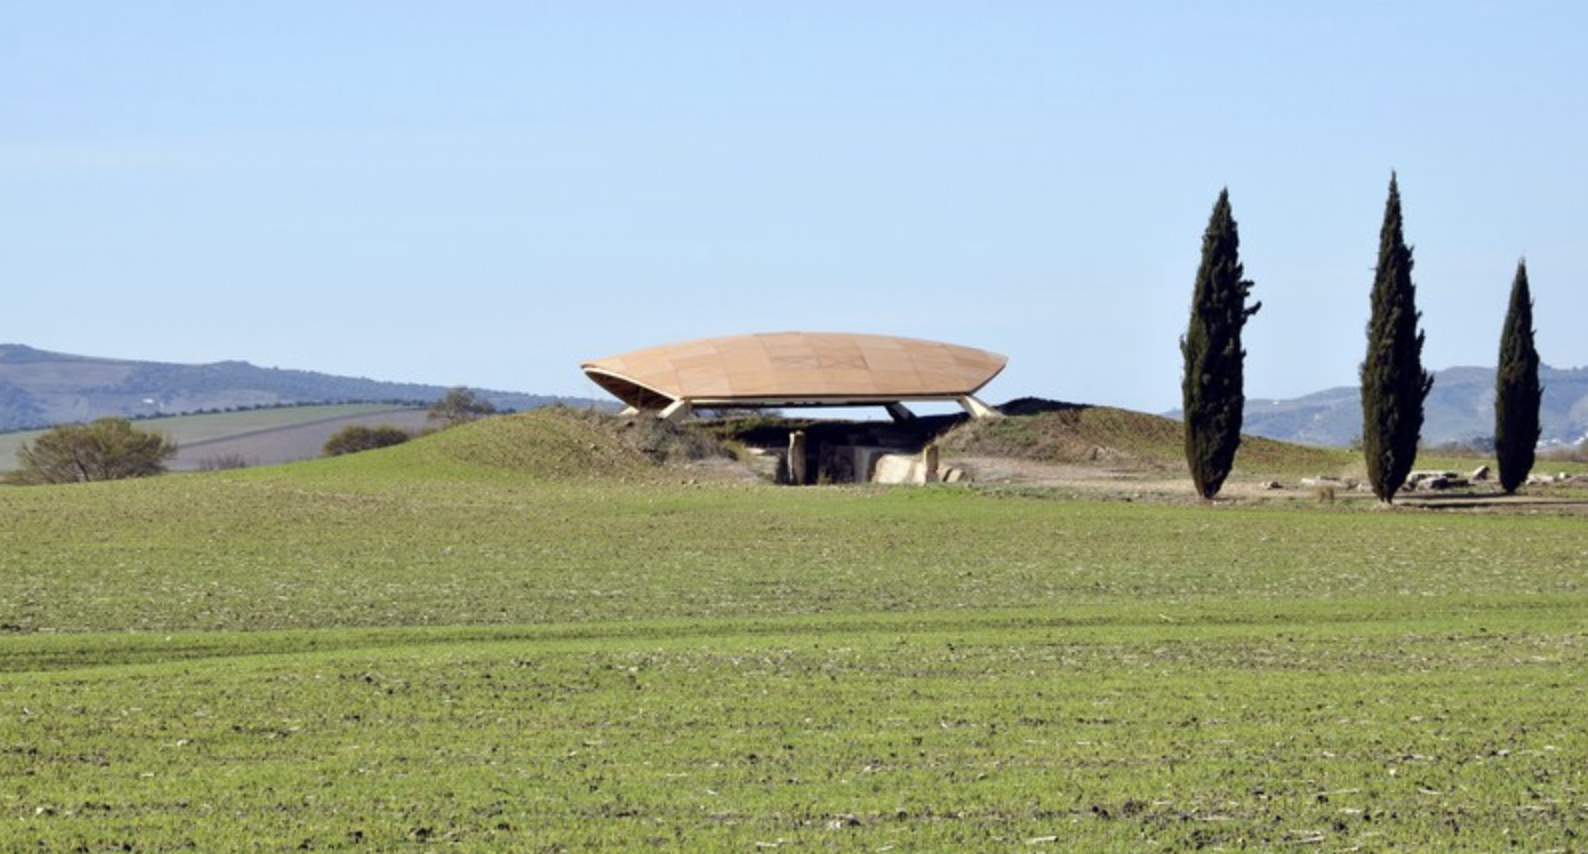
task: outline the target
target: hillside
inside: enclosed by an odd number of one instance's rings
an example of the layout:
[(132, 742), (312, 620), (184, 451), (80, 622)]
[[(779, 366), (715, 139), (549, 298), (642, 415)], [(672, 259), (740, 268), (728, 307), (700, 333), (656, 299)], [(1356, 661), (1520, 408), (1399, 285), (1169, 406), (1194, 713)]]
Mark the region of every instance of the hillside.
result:
[[(239, 360), (196, 365), (100, 358), (48, 352), (21, 345), (0, 344), (0, 432), (113, 416), (133, 417), (291, 404), (373, 401), (414, 403), (435, 401), (445, 393), (446, 387), (338, 376), (310, 371), (263, 368)], [(477, 390), (501, 410), (524, 410), (558, 402), (576, 405), (607, 405), (596, 401), (495, 390)]]
[[(1029, 399), (1008, 402), (1000, 408), (1008, 417), (994, 421), (965, 421), (946, 434), (940, 443), (945, 454), (974, 457), (1004, 457), (1047, 463), (1145, 473), (1183, 473), (1185, 466), (1181, 423), (1171, 418), (1109, 407)], [(1236, 474), (1271, 476), (1334, 473), (1354, 462), (1339, 450), (1276, 441), (1247, 434), (1236, 458)]]
[(731, 456), (718, 441), (701, 431), (652, 418), (628, 418), (586, 409), (552, 406), (528, 412), (490, 418), (428, 435), (398, 446), (317, 462), (310, 469), (315, 477), (338, 478), (367, 475), (418, 476), (427, 478), (501, 476), (520, 481), (603, 481), (636, 483), (650, 480), (675, 479), (686, 469), (693, 476), (722, 474), (733, 480), (751, 477), (746, 470), (731, 465)]
[[(1289, 400), (1247, 399), (1243, 429), (1255, 435), (1304, 444), (1346, 446), (1361, 433), (1359, 391), (1354, 385), (1329, 389)], [(1435, 382), (1425, 405), (1424, 443), (1429, 444), (1478, 441), (1479, 445), (1493, 436), (1494, 368), (1458, 367), (1434, 372)], [(1571, 444), (1588, 437), (1588, 368), (1562, 369), (1541, 368), (1541, 381), (1545, 388), (1541, 414), (1543, 442)]]

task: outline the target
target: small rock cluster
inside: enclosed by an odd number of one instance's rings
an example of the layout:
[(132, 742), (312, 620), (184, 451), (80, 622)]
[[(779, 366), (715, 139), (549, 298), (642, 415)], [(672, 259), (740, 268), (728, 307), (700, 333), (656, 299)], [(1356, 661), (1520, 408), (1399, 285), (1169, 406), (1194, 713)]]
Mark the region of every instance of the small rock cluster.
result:
[(1483, 479), (1487, 479), (1487, 467), (1483, 466), (1473, 473), (1474, 478), (1470, 479), (1452, 471), (1414, 471), (1409, 474), (1406, 481), (1401, 487), (1401, 491), (1436, 491), (1470, 486), (1473, 479), (1478, 479), (1479, 474), (1483, 475)]
[(1572, 474), (1565, 472), (1561, 472), (1553, 476), (1545, 474), (1533, 474), (1528, 477), (1526, 483), (1531, 486), (1553, 486), (1557, 485), (1572, 486), (1583, 486), (1588, 487), (1588, 475)]
[[(1400, 489), (1404, 492), (1435, 491), (1463, 488), (1490, 482), (1493, 476), (1489, 465), (1481, 465), (1465, 476), (1457, 472), (1429, 470), (1411, 472)], [(1351, 491), (1368, 489), (1367, 485), (1354, 478), (1347, 478), (1321, 475), (1299, 479), (1299, 487), (1333, 491)], [(1567, 486), (1588, 487), (1588, 474), (1574, 474), (1562, 472), (1555, 475), (1539, 474), (1530, 475), (1525, 483), (1531, 486)], [(1278, 481), (1267, 481), (1261, 485), (1270, 490), (1281, 490), (1286, 487)]]

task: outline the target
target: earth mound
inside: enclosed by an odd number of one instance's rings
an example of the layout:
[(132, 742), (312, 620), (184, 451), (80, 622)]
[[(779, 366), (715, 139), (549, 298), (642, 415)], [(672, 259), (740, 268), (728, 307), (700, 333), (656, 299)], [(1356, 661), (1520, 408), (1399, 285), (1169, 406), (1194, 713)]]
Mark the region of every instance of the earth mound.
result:
[(538, 480), (659, 479), (678, 476), (680, 470), (711, 469), (731, 462), (731, 456), (718, 440), (696, 429), (646, 417), (626, 417), (590, 410), (554, 406), (523, 413), (489, 418), (434, 433), (395, 447), (345, 457), (349, 464), (391, 469), (453, 469), (486, 470)]
[[(950, 430), (939, 441), (944, 452), (958, 456), (1020, 459), (1049, 464), (1081, 466), (1136, 473), (1178, 473), (1184, 471), (1183, 426), (1178, 420), (1125, 409), (1028, 397), (1011, 401), (998, 408), (1007, 417), (995, 420), (965, 420)], [(1272, 474), (1299, 472), (1335, 471), (1342, 463), (1344, 452), (1274, 441), (1248, 435), (1243, 437), (1235, 469)]]

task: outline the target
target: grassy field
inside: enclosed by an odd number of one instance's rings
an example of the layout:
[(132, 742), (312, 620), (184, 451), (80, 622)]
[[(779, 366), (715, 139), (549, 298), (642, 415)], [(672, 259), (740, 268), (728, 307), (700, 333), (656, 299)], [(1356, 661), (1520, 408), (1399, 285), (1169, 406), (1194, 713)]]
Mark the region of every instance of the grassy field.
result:
[(773, 488), (652, 465), (623, 436), (584, 417), (539, 413), (481, 423), (380, 452), (292, 466), (99, 485), (0, 489), (0, 803), (0, 850), (457, 848), (464, 850), (1103, 850), (1583, 850), (1588, 818), (1588, 538), (1569, 505), (1531, 504), (1510, 513), (1367, 509), (1367, 502), (1247, 502), (1218, 508), (1139, 500), (1066, 500), (1054, 489)]

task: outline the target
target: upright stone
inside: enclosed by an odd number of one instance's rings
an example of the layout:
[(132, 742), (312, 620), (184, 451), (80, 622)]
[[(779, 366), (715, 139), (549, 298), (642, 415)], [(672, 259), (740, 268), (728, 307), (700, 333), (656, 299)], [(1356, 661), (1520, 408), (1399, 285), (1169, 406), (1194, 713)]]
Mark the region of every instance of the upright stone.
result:
[(806, 434), (802, 431), (791, 431), (789, 436), (788, 457), (788, 468), (790, 483), (794, 485), (805, 485), (807, 481), (807, 475)]

